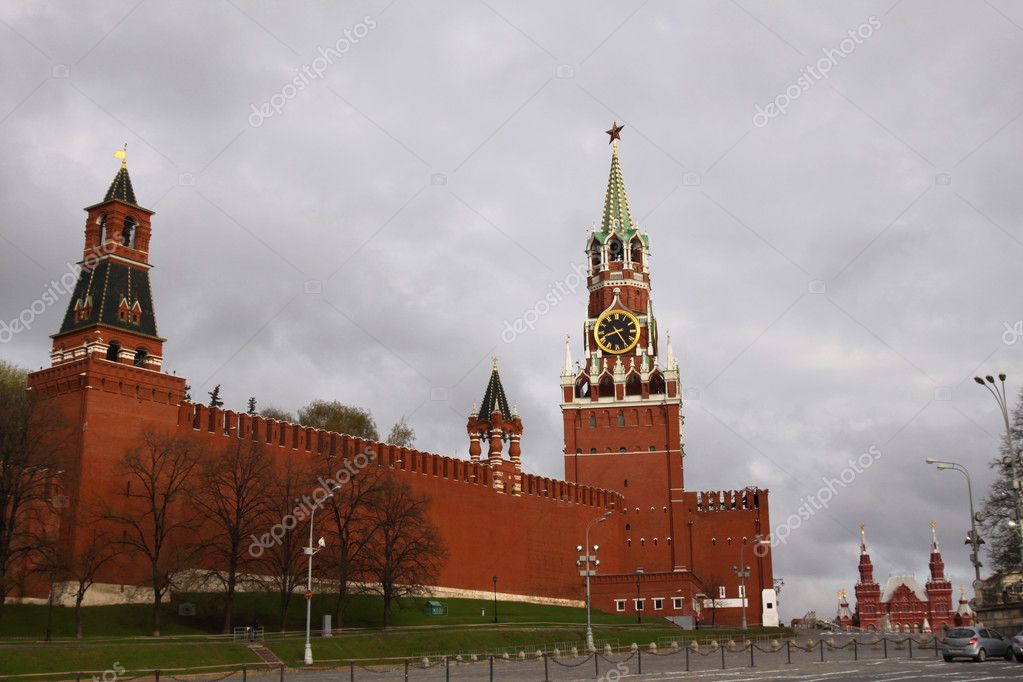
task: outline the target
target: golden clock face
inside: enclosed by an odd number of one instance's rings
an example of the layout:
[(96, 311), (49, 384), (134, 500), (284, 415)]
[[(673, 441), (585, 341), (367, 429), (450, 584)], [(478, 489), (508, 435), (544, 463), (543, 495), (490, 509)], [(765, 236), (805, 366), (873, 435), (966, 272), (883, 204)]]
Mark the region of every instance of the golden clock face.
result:
[(639, 320), (632, 314), (623, 310), (608, 310), (599, 316), (594, 326), (594, 339), (601, 350), (608, 353), (618, 355), (623, 354), (633, 349), (639, 341)]

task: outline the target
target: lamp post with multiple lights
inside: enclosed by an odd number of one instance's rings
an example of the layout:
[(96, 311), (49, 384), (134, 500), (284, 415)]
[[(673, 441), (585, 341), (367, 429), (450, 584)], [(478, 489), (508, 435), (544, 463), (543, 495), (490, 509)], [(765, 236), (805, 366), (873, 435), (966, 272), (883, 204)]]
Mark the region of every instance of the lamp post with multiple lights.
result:
[(1012, 429), (1010, 424), (1005, 383), (1006, 375), (1000, 372), (997, 384), (990, 374), (982, 378), (978, 376), (974, 378), (975, 382), (985, 387), (994, 397), (1000, 409), (1003, 418), (1009, 454), (1008, 458), (1011, 469), (1011, 485), (1014, 498), (1014, 518), (1016, 531), (1019, 535), (1019, 546), (1021, 566), (1023, 566), (1023, 494), (1019, 476), (1018, 463), (1019, 453), (1015, 447)]
[[(315, 546), (313, 541), (314, 535), (314, 516), (317, 505), (313, 504), (310, 509), (309, 527), (309, 545), (302, 550), (308, 557), (307, 589), (306, 594), (307, 605), (306, 624), (306, 634), (304, 656), (304, 663), (310, 666), (314, 663), (311, 646), (311, 619), (312, 585), (312, 557), (326, 546), (324, 538), (320, 537)], [(327, 497), (332, 497), (340, 488), (334, 487), (327, 491)]]
[[(750, 566), (744, 564), (744, 550), (747, 543), (744, 541), (740, 547), (740, 562), (738, 566), (733, 565), (733, 570), (740, 579), (741, 591), (740, 599), (742, 604), (742, 614), (741, 629), (747, 630), (747, 599), (746, 580), (750, 575)], [(753, 537), (753, 546), (760, 546), (770, 543), (759, 534)]]
[(593, 525), (604, 522), (611, 516), (612, 512), (608, 511), (591, 521), (586, 525), (584, 537), (585, 545), (576, 546), (580, 555), (576, 565), (580, 568), (580, 574), (585, 576), (586, 622), (586, 639), (588, 651), (595, 651), (595, 646), (591, 623), (590, 577), (596, 574), (596, 568), (600, 564), (595, 555), (599, 550), (599, 546), (595, 545), (591, 547), (589, 543), (589, 531)]

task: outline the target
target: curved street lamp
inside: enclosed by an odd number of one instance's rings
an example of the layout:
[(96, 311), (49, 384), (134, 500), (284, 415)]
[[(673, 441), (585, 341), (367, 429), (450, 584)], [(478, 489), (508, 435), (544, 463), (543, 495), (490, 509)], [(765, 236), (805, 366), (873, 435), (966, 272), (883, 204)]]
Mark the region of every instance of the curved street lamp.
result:
[(980, 547), (983, 542), (976, 530), (977, 515), (974, 510), (971, 479), (968, 471), (964, 465), (954, 462), (926, 458), (925, 462), (934, 465), (940, 470), (953, 470), (963, 474), (967, 481), (970, 512), (971, 529), (967, 543), (972, 545), (971, 562), (975, 569), (975, 598), (979, 593), (981, 582), (980, 569), (981, 565), (979, 553)]

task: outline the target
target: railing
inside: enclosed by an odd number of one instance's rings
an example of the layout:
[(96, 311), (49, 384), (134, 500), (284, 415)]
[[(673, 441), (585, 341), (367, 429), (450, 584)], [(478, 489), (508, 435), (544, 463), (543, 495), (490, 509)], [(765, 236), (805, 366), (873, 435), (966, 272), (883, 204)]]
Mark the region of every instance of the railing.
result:
[[(116, 670), (116, 682), (128, 682), (139, 679), (160, 682), (189, 682), (185, 677), (200, 674), (205, 682), (219, 682), (233, 678), (233, 682), (248, 682), (248, 675), (258, 675), (259, 680), (307, 679), (310, 671), (335, 673), (330, 677), (342, 680), (421, 680), (482, 679), (488, 672), (490, 681), (496, 676), (508, 679), (550, 682), (561, 679), (579, 679), (582, 671), (592, 674), (595, 679), (608, 679), (647, 672), (689, 672), (749, 668), (767, 664), (779, 669), (804, 663), (854, 662), (876, 662), (887, 659), (936, 658), (940, 656), (938, 639), (932, 635), (898, 637), (842, 635), (817, 639), (758, 640), (700, 642), (675, 639), (662, 648), (659, 644), (616, 646), (610, 641), (601, 641), (595, 652), (579, 652), (580, 642), (571, 642), (566, 650), (552, 644), (500, 654), (468, 655), (430, 654), (414, 657), (381, 657), (370, 659), (345, 659), (319, 660), (312, 666), (290, 667), (284, 664), (227, 665), (155, 670)], [(80, 671), (6, 676), (2, 679), (30, 682), (41, 680), (82, 680), (109, 675), (112, 671)]]

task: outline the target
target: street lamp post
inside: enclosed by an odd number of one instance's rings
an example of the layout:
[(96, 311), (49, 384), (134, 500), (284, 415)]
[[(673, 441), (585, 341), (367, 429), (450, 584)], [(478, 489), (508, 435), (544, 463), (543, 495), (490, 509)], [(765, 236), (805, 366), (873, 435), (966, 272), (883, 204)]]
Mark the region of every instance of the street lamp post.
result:
[(997, 385), (993, 376), (987, 375), (983, 379), (979, 376), (974, 378), (977, 383), (985, 387), (994, 397), (1002, 413), (1009, 453), (1012, 480), (1011, 484), (1014, 496), (1014, 520), (1016, 524), (1016, 530), (1020, 537), (1019, 547), (1021, 566), (1023, 566), (1023, 492), (1020, 481), (1017, 461), (1019, 454), (1014, 444), (1013, 434), (1009, 419), (1006, 388), (1005, 383), (1006, 375), (1000, 372)]
[(497, 584), (498, 578), (495, 574), (492, 578), (494, 589), (493, 593), (494, 595), (494, 617), (493, 621), (496, 625), (498, 622), (498, 613), (497, 590)]
[(924, 462), (935, 465), (940, 470), (953, 470), (963, 474), (967, 481), (971, 527), (970, 536), (967, 542), (972, 546), (971, 562), (975, 570), (975, 596), (979, 594), (981, 579), (981, 562), (979, 556), (980, 546), (983, 542), (976, 530), (976, 524), (977, 518), (974, 508), (971, 479), (968, 471), (964, 465), (955, 462), (939, 460), (928, 458)]
[[(314, 663), (311, 646), (311, 614), (312, 592), (312, 557), (327, 545), (324, 538), (320, 537), (315, 548), (313, 543), (314, 527), (313, 523), (316, 505), (311, 505), (310, 512), (309, 545), (302, 550), (308, 556), (307, 589), (306, 597), (307, 603), (305, 648), (304, 653), (304, 663), (310, 666)], [(328, 497), (333, 496), (340, 489), (336, 487), (328, 491)]]
[[(740, 599), (742, 607), (742, 614), (741, 629), (747, 630), (747, 599), (746, 580), (750, 575), (750, 566), (744, 564), (744, 551), (746, 544), (744, 541), (740, 546), (740, 562), (738, 566), (733, 566), (733, 570), (740, 579), (741, 591)], [(754, 536), (753, 543), (755, 545), (769, 544), (769, 541), (764, 540), (760, 534)]]
[(586, 639), (588, 651), (595, 651), (596, 647), (594, 641), (591, 622), (591, 608), (590, 577), (596, 573), (595, 569), (599, 562), (594, 555), (591, 555), (591, 549), (594, 554), (599, 550), (598, 546), (591, 547), (589, 543), (589, 531), (593, 525), (604, 522), (611, 516), (612, 512), (609, 510), (599, 517), (592, 520), (586, 525), (584, 537), (585, 546), (577, 546), (577, 551), (581, 553), (585, 550), (585, 554), (580, 556), (577, 565), (581, 568), (581, 572), (585, 577), (586, 621)]

